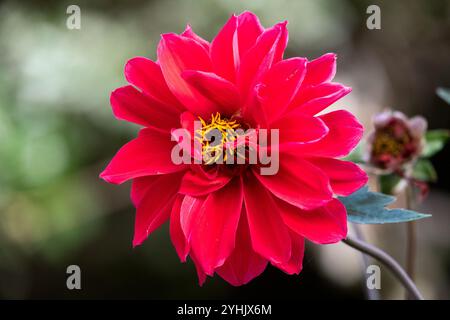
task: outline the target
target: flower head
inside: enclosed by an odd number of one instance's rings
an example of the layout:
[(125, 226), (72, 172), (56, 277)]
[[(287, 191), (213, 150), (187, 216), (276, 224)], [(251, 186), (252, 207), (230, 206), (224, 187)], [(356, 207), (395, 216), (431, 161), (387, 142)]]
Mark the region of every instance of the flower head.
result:
[(369, 135), (365, 159), (372, 165), (380, 169), (390, 171), (396, 171), (417, 159), (421, 154), (425, 141), (424, 137), (427, 129), (427, 122), (423, 117), (419, 116), (408, 119), (403, 113), (396, 111), (386, 111), (379, 114), (374, 117), (374, 131)]
[[(288, 37), (287, 24), (283, 22), (264, 29), (255, 15), (247, 11), (237, 16), (233, 15), (210, 43), (196, 35), (189, 26), (182, 34), (162, 34), (157, 53), (157, 62), (141, 57), (130, 59), (125, 66), (125, 76), (130, 84), (112, 91), (111, 103), (116, 118), (144, 125), (137, 138), (122, 147), (100, 175), (107, 182), (119, 184), (132, 179), (131, 199), (137, 210), (133, 245), (139, 245), (156, 229), (169, 219), (171, 240), (181, 260), (185, 262), (188, 254), (195, 264), (201, 282), (216, 273), (233, 285), (245, 284), (263, 272), (268, 263), (291, 275), (301, 272), (305, 238), (323, 244), (336, 242), (347, 236), (346, 210), (335, 195), (349, 195), (367, 182), (367, 175), (355, 164), (337, 159), (348, 154), (361, 139), (363, 128), (353, 115), (343, 110), (317, 115), (330, 105), (350, 92), (350, 88), (332, 81), (336, 71), (336, 54), (326, 54), (312, 61), (305, 58), (283, 59)], [(279, 166), (273, 175), (262, 174), (269, 164), (258, 158), (250, 162), (253, 151), (279, 154)], [(177, 146), (187, 147), (189, 161), (173, 161), (173, 150)], [(276, 129), (279, 134), (264, 143), (253, 138), (264, 131)], [(178, 134), (180, 127), (190, 135)], [(229, 165), (228, 160), (237, 160)]]

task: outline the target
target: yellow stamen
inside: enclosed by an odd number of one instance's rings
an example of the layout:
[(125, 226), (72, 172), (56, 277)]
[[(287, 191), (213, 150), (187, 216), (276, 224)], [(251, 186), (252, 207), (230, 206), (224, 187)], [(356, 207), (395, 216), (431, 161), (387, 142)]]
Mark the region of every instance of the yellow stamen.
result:
[(379, 134), (376, 139), (374, 145), (374, 152), (375, 154), (379, 154), (386, 153), (395, 156), (399, 155), (401, 151), (402, 147), (402, 145), (396, 140), (391, 136), (388, 134)]
[[(199, 119), (202, 125), (202, 129), (196, 130), (196, 138), (202, 145), (202, 153), (205, 164), (212, 164), (218, 162), (223, 154), (223, 161), (227, 161), (227, 152), (223, 153), (226, 146), (237, 139), (237, 135), (235, 130), (241, 126), (234, 120), (222, 119), (220, 113), (215, 114), (211, 115), (211, 120), (208, 125), (200, 116)], [(214, 133), (214, 136), (221, 135), (221, 141), (211, 141), (211, 133)], [(231, 148), (226, 150), (233, 155), (235, 150)]]

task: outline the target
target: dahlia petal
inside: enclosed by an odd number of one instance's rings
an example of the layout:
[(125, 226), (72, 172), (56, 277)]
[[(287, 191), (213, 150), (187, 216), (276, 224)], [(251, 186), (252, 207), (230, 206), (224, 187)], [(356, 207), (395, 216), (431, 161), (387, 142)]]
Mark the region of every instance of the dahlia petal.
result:
[(347, 236), (347, 220), (346, 209), (339, 200), (335, 199), (321, 207), (308, 211), (304, 211), (285, 202), (281, 201), (277, 201), (278, 206), (283, 220), (290, 229), (302, 236), (315, 243), (322, 244), (326, 244), (335, 243), (343, 239)]
[(205, 197), (192, 197), (186, 195), (183, 200), (181, 205), (180, 212), (180, 222), (182, 230), (185, 236), (187, 242), (189, 242), (191, 238), (192, 232), (195, 226), (196, 220), (197, 222), (197, 217), (203, 204), (205, 200)]
[[(200, 120), (190, 112), (183, 112), (180, 116), (180, 120), (181, 128), (187, 130), (190, 137), (190, 141), (181, 141), (180, 143), (179, 138), (175, 138), (175, 141), (178, 141), (179, 145), (185, 150), (190, 150), (190, 154), (193, 159), (200, 161), (197, 163), (201, 163), (202, 159), (201, 147), (198, 141), (194, 139), (195, 135), (195, 122)], [(183, 136), (187, 135), (183, 131)]]
[(208, 53), (210, 49), (210, 43), (206, 40), (199, 36), (193, 31), (191, 26), (189, 25), (187, 25), (184, 32), (181, 35), (181, 36), (189, 38), (195, 41), (201, 45)]
[(174, 108), (162, 104), (158, 101), (140, 92), (132, 86), (125, 86), (114, 90), (111, 94), (110, 101), (114, 115), (119, 119), (124, 120), (145, 126), (167, 131), (172, 128), (176, 128), (178, 124), (178, 111)]
[(288, 261), (291, 255), (291, 241), (288, 230), (281, 218), (274, 200), (268, 190), (250, 173), (246, 178), (244, 182), (244, 198), (253, 249), (263, 257), (274, 263), (284, 263)]
[(163, 34), (158, 47), (158, 59), (160, 63), (162, 72), (170, 90), (187, 109), (196, 115), (208, 118), (215, 111), (214, 104), (189, 85), (182, 77), (181, 73), (185, 70), (211, 71), (211, 62), (207, 51), (198, 43), (194, 40), (174, 34)]
[(271, 125), (272, 128), (279, 128), (279, 143), (281, 149), (287, 148), (291, 145), (295, 145), (299, 143), (318, 141), (328, 134), (329, 130), (325, 123), (320, 118), (304, 115), (300, 112), (291, 112)]
[(329, 133), (322, 139), (316, 142), (308, 143), (295, 146), (295, 152), (306, 156), (329, 157), (343, 157), (350, 153), (356, 146), (362, 137), (363, 131), (363, 127), (353, 115), (347, 111), (343, 110), (338, 110), (318, 117), (324, 121), (326, 125), (329, 129)]
[(300, 86), (306, 71), (306, 66), (307, 60), (303, 58), (293, 58), (291, 59), (283, 60), (274, 65), (265, 75), (261, 85), (259, 86), (258, 95), (268, 119), (276, 119), (283, 114)]
[(148, 189), (138, 206), (136, 212), (135, 229), (134, 233), (133, 246), (139, 245), (155, 230), (160, 227), (163, 223), (169, 219), (172, 206), (175, 200), (179, 184), (179, 174), (173, 175), (162, 175), (157, 177), (154, 182), (152, 187)]
[(319, 85), (310, 87), (301, 88), (289, 107), (289, 109), (297, 110), (301, 110), (305, 115), (315, 115), (322, 111), (343, 97), (350, 93), (352, 89), (337, 83), (324, 83)]
[(175, 200), (172, 209), (170, 216), (170, 225), (169, 230), (172, 243), (181, 261), (182, 262), (186, 262), (186, 259), (189, 252), (189, 245), (183, 232), (181, 225), (180, 215), (181, 207), (184, 196), (182, 195), (178, 195)]
[(185, 164), (178, 165), (174, 164), (171, 159), (171, 151), (175, 144), (170, 139), (170, 135), (159, 132), (149, 128), (144, 128), (139, 132), (139, 136), (122, 147), (116, 154), (105, 169), (100, 175), (101, 178), (110, 183), (119, 184), (131, 179), (144, 176), (165, 174), (180, 171), (186, 168)]
[(277, 25), (280, 27), (281, 32), (280, 37), (277, 43), (276, 48), (274, 55), (274, 62), (278, 62), (282, 60), (283, 58), (284, 52), (287, 46), (288, 40), (287, 20)]
[(239, 94), (236, 86), (232, 83), (220, 77), (213, 73), (190, 70), (187, 70), (182, 73), (182, 77), (191, 85), (207, 98), (217, 104), (217, 111), (223, 114), (231, 117), (237, 110), (239, 107)]
[(273, 265), (286, 273), (290, 275), (297, 274), (297, 275), (301, 272), (303, 265), (303, 261), (305, 245), (304, 242), (304, 237), (301, 236), (291, 231), (290, 230), (290, 234), (292, 243), (291, 255), (290, 259), (286, 263), (282, 263), (274, 264)]
[(232, 82), (235, 82), (236, 76), (236, 68), (239, 61), (236, 30), (237, 28), (238, 20), (236, 16), (232, 15), (228, 21), (219, 32), (212, 42), (210, 53), (214, 72), (220, 76)]
[(278, 24), (273, 27), (266, 30), (259, 36), (254, 46), (248, 50), (247, 54), (242, 58), (238, 71), (237, 82), (242, 98), (246, 99), (248, 92), (251, 92), (256, 83), (260, 82), (261, 78), (274, 62), (274, 58), (277, 47), (282, 32), (282, 25)]
[(180, 123), (182, 127), (188, 130), (192, 138), (193, 138), (195, 133), (194, 122), (199, 120), (196, 116), (189, 112), (183, 112), (180, 116)]
[(244, 207), (242, 210), (238, 227), (236, 234), (235, 248), (223, 265), (216, 270), (217, 274), (234, 286), (244, 285), (261, 274), (265, 269), (267, 265), (267, 260), (263, 258), (253, 250), (250, 236), (250, 232)]
[(343, 196), (348, 196), (362, 187), (367, 183), (368, 179), (367, 174), (357, 165), (351, 162), (328, 158), (312, 158), (307, 160), (321, 170), (329, 177), (331, 186), (335, 194)]
[(283, 152), (279, 154), (280, 160), (280, 165), (279, 170), (276, 175), (267, 175), (255, 174), (258, 180), (273, 194), (277, 197), (293, 205), (306, 210), (313, 209), (324, 205), (332, 199), (332, 192), (328, 177), (322, 171), (305, 160), (295, 155)]
[(147, 176), (143, 177), (139, 177), (132, 180), (130, 196), (132, 202), (135, 207), (138, 207), (144, 197), (149, 189), (154, 188), (158, 180), (158, 176)]
[(218, 172), (212, 177), (206, 173), (204, 171), (201, 167), (193, 166), (191, 170), (186, 172), (182, 180), (180, 188), (179, 193), (192, 196), (203, 196), (216, 191), (223, 187), (233, 178), (229, 175), (222, 174)]
[(192, 252), (191, 251), (190, 256), (195, 266), (198, 278), (199, 285), (200, 287), (203, 286), (203, 285), (206, 280), (207, 276), (205, 272), (203, 270), (201, 266), (196, 257), (194, 252)]
[(244, 120), (247, 123), (251, 126), (256, 127), (265, 128), (269, 128), (269, 120), (266, 115), (266, 113), (258, 96), (259, 88), (258, 84), (250, 93), (247, 98), (247, 100), (241, 112)]
[(160, 65), (144, 57), (136, 57), (129, 60), (128, 61), (125, 66), (125, 76), (128, 82), (142, 90), (147, 95), (165, 105), (169, 109), (173, 108), (182, 110), (184, 108), (169, 89), (163, 76)]
[(328, 53), (314, 60), (309, 62), (307, 66), (307, 73), (303, 82), (303, 85), (317, 85), (322, 83), (331, 81), (334, 77), (336, 73), (336, 54), (332, 53)]
[(255, 44), (257, 39), (261, 34), (264, 30), (257, 16), (247, 10), (238, 16), (238, 25), (237, 30), (239, 50), (239, 55), (241, 59), (242, 59), (249, 49)]
[(223, 188), (209, 195), (204, 202), (196, 219), (195, 226), (193, 230), (190, 243), (196, 257), (202, 268), (207, 275), (213, 275), (214, 269), (222, 265), (231, 253), (235, 245), (236, 232), (242, 207), (243, 195), (241, 180), (236, 178)]

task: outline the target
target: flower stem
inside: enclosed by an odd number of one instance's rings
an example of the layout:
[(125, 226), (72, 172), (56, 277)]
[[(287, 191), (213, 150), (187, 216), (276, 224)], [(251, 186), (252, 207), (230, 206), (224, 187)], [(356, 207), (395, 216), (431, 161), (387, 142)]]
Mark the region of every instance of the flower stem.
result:
[[(364, 284), (364, 289), (366, 296), (367, 300), (380, 300), (380, 299), (378, 291), (379, 290), (369, 289), (366, 283), (369, 276), (365, 271), (368, 267), (370, 265), (369, 256), (366, 254), (362, 252), (361, 254), (366, 282)], [(365, 238), (361, 229), (359, 225), (355, 224), (352, 225), (357, 241), (358, 240), (365, 241)]]
[(348, 237), (342, 241), (353, 248), (369, 255), (383, 263), (394, 275), (402, 284), (409, 293), (413, 299), (418, 300), (423, 300), (423, 297), (419, 291), (414, 283), (402, 267), (389, 255), (380, 249), (372, 245), (362, 241), (354, 238), (350, 236), (346, 236)]

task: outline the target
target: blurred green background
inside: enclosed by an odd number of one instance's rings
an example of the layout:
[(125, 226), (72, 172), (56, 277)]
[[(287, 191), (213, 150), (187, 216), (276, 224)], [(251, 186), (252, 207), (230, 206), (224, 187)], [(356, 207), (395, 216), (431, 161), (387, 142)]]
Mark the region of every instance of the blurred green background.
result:
[[(446, 0), (407, 0), (385, 1), (343, 0), (259, 0), (250, 1), (228, 0), (56, 1), (0, 1), (0, 298), (243, 298), (364, 298), (360, 255), (343, 245), (319, 246), (308, 244), (303, 271), (298, 277), (288, 276), (270, 266), (261, 277), (246, 286), (235, 289), (219, 278), (209, 279), (203, 288), (198, 287), (194, 266), (180, 264), (170, 242), (167, 225), (156, 232), (139, 248), (132, 249), (134, 210), (129, 199), (129, 185), (111, 186), (100, 180), (98, 175), (117, 149), (136, 134), (139, 127), (114, 120), (109, 105), (109, 94), (114, 88), (124, 85), (123, 67), (127, 59), (139, 55), (154, 58), (160, 33), (181, 32), (189, 22), (197, 33), (209, 40), (215, 35), (231, 14), (249, 10), (257, 13), (265, 26), (288, 19), (290, 38), (287, 55), (313, 58), (330, 51), (338, 53), (338, 81), (353, 87), (353, 93), (335, 105), (353, 111), (369, 130), (371, 116), (387, 107), (399, 109), (410, 115), (422, 114), (428, 119), (430, 128), (448, 128), (450, 124), (450, 108), (434, 94), (437, 86), (450, 86), (450, 2)], [(426, 298), (450, 299), (450, 177), (447, 170), (450, 157), (448, 148), (433, 159), (440, 178), (420, 210), (434, 214), (433, 218), (419, 222), (419, 253), (417, 282)], [(404, 262), (405, 225), (364, 227), (368, 239)], [(82, 291), (69, 291), (66, 287), (66, 266), (78, 264), (82, 271)], [(387, 272), (382, 272), (382, 298), (403, 298), (403, 291)], [(371, 31), (366, 28), (366, 9), (371, 3), (381, 6), (382, 29)], [(72, 3), (81, 7), (81, 30), (66, 29), (66, 9)]]

